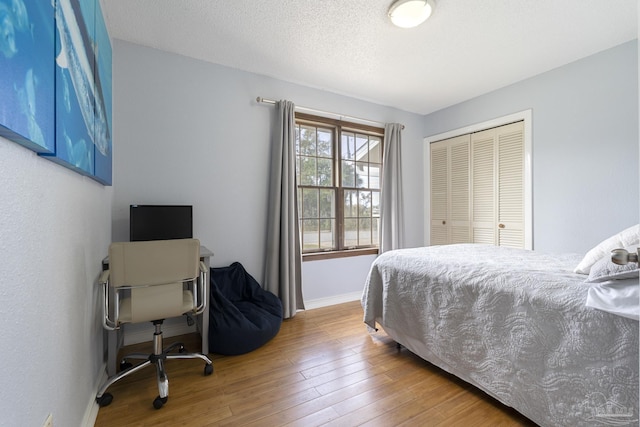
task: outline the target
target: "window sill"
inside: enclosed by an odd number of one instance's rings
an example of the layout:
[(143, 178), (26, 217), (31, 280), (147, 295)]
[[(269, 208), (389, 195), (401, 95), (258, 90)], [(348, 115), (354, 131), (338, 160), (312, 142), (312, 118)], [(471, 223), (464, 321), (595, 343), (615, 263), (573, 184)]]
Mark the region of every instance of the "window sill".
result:
[(322, 260), (338, 258), (342, 258), (365, 255), (376, 255), (380, 252), (378, 248), (368, 248), (364, 249), (359, 249), (336, 251), (303, 254), (302, 257), (303, 262), (310, 261)]

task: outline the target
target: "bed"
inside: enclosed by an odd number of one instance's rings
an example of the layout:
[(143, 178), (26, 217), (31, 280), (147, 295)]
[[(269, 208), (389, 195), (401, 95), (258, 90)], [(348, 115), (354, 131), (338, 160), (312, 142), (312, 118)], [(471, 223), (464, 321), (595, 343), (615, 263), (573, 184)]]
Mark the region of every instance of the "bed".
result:
[[(590, 290), (610, 285), (612, 281), (585, 282), (590, 276), (573, 272), (584, 259), (578, 254), (549, 254), (533, 251), (485, 245), (459, 244), (396, 250), (383, 253), (372, 264), (362, 296), (365, 323), (372, 328), (380, 327), (397, 342), (424, 359), (470, 383), (542, 426), (638, 425), (639, 375), (637, 306), (622, 315), (604, 307), (596, 308), (585, 305)], [(616, 278), (615, 284), (631, 290), (638, 287), (636, 266)]]

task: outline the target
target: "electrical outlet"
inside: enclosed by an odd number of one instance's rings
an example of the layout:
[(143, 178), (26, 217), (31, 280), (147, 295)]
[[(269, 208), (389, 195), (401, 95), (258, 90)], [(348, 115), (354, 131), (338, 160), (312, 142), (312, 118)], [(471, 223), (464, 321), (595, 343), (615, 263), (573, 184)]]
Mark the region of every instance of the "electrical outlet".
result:
[(43, 427), (53, 427), (53, 419), (52, 414), (49, 414), (43, 425)]

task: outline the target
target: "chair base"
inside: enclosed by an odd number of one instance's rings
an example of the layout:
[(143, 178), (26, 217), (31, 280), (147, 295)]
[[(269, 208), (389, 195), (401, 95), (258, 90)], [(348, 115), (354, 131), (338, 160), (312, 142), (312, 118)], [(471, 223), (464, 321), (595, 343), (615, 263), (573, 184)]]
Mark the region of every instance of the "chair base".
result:
[[(183, 343), (174, 343), (163, 350), (162, 320), (154, 322), (155, 329), (153, 340), (153, 347), (154, 351), (152, 354), (138, 353), (133, 353), (125, 356), (121, 363), (121, 372), (109, 378), (100, 388), (96, 397), (96, 401), (101, 408), (108, 405), (113, 401), (113, 396), (109, 393), (105, 393), (110, 386), (121, 379), (126, 377), (148, 366), (155, 365), (156, 369), (156, 376), (159, 394), (153, 402), (154, 408), (159, 409), (167, 402), (169, 391), (169, 384), (164, 365), (165, 360), (172, 359), (190, 359), (199, 358), (205, 362), (204, 373), (205, 376), (213, 374), (213, 365), (211, 360), (206, 356), (200, 353), (185, 353)], [(135, 365), (128, 364), (127, 359), (142, 359), (143, 361)], [(178, 347), (179, 354), (168, 354), (176, 349)]]

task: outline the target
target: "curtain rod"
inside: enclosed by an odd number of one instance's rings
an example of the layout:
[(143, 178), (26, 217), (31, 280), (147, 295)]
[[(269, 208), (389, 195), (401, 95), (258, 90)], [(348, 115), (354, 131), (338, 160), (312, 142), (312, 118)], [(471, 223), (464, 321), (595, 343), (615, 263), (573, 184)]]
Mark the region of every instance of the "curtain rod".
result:
[[(306, 107), (300, 106), (295, 106), (296, 110), (312, 113), (323, 115), (337, 116), (341, 120), (354, 121), (365, 122), (370, 123), (383, 128), (385, 127), (385, 123), (377, 121), (350, 116), (344, 115), (337, 113), (314, 109)], [(273, 105), (277, 102), (274, 100), (268, 99), (261, 97), (257, 97), (256, 100), (259, 103), (271, 104)], [(406, 128), (402, 124), (402, 129)]]

